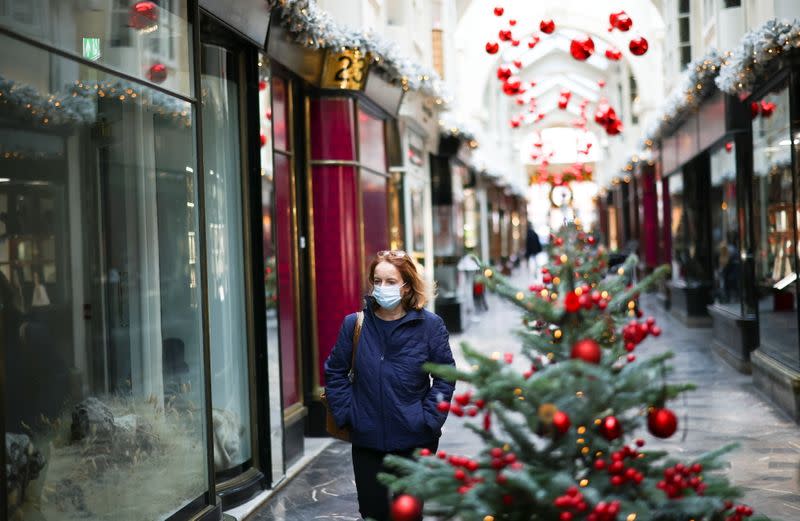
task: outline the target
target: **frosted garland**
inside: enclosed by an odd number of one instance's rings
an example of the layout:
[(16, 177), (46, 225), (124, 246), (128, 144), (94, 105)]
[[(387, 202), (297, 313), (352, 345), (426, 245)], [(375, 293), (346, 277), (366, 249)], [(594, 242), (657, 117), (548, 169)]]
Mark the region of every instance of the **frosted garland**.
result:
[(476, 145), (471, 148), (477, 147), (477, 133), (476, 129), (464, 121), (455, 113), (451, 111), (440, 115), (439, 121), (440, 133), (443, 136), (449, 136), (458, 137), (466, 141), (474, 141)]
[(97, 119), (97, 101), (101, 98), (115, 99), (121, 103), (130, 102), (152, 107), (153, 111), (164, 116), (171, 116), (173, 120), (187, 126), (191, 124), (191, 112), (189, 104), (158, 91), (143, 88), (139, 85), (122, 81), (97, 83), (77, 81), (66, 89), (65, 93), (43, 94), (30, 85), (22, 84), (0, 77), (0, 109), (7, 109), (47, 126), (76, 125), (95, 123)]
[(795, 19), (792, 23), (773, 19), (768, 21), (760, 28), (750, 32), (745, 35), (737, 48), (726, 58), (716, 79), (716, 83), (720, 90), (732, 95), (743, 95), (749, 93), (759, 78), (765, 77), (768, 73), (768, 67), (775, 65), (776, 60), (781, 60), (790, 55), (793, 50), (800, 48), (800, 20)]
[(664, 134), (675, 121), (688, 112), (696, 109), (706, 99), (716, 91), (715, 80), (720, 72), (723, 58), (715, 49), (711, 49), (706, 55), (691, 62), (684, 71), (677, 86), (669, 95), (652, 120), (646, 127), (644, 135), (645, 146), (649, 146), (664, 137)]
[(269, 6), (280, 18), (282, 24), (298, 43), (308, 48), (317, 49), (334, 49), (349, 48), (372, 54), (373, 60), (371, 67), (389, 82), (400, 85), (406, 90), (414, 90), (437, 99), (437, 103), (449, 103), (453, 98), (446, 90), (446, 86), (436, 72), (415, 62), (404, 55), (394, 42), (388, 40), (380, 35), (356, 30), (337, 24), (327, 12), (317, 6), (315, 0), (266, 0)]

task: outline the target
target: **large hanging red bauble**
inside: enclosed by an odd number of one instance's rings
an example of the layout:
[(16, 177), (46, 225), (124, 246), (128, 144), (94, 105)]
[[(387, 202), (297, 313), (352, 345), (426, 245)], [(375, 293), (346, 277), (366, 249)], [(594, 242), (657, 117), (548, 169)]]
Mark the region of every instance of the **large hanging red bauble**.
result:
[(506, 65), (500, 65), (497, 70), (497, 78), (502, 81), (506, 81), (512, 75), (512, 71), (510, 67)]
[(644, 55), (647, 51), (649, 47), (648, 41), (643, 37), (638, 37), (631, 40), (629, 44), (629, 48), (632, 53), (637, 56)]
[(598, 364), (601, 360), (602, 352), (598, 343), (592, 339), (582, 339), (573, 344), (571, 352), (571, 358), (576, 359), (580, 359), (588, 363)]
[(619, 438), (622, 434), (622, 426), (618, 419), (615, 416), (609, 415), (602, 420), (600, 426), (600, 433), (609, 441)]
[(632, 20), (628, 14), (624, 10), (616, 13), (611, 13), (609, 17), (610, 26), (609, 31), (616, 29), (624, 32), (629, 30), (633, 24)]
[(561, 411), (556, 411), (553, 416), (552, 423), (557, 432), (561, 434), (565, 434), (571, 425), (571, 422), (568, 415)]
[(594, 42), (590, 36), (586, 35), (586, 36), (574, 39), (572, 41), (570, 45), (570, 53), (576, 60), (583, 61), (590, 57), (593, 53), (595, 49)]
[(161, 83), (166, 80), (167, 76), (167, 70), (166, 66), (162, 63), (156, 63), (149, 68), (147, 72), (147, 76), (149, 80), (155, 83)]
[(543, 33), (550, 34), (554, 32), (555, 28), (555, 22), (551, 19), (545, 19), (540, 22), (540, 29)]
[(504, 11), (504, 8), (499, 6), (494, 8), (494, 14), (499, 17), (503, 15)]
[(575, 292), (571, 291), (565, 297), (565, 301), (564, 306), (566, 311), (570, 313), (574, 313), (580, 310), (581, 306), (580, 307), (579, 296)]
[(648, 415), (648, 430), (655, 436), (661, 438), (668, 438), (674, 434), (677, 430), (678, 420), (675, 414), (670, 410), (666, 408), (653, 408)]
[(144, 30), (154, 29), (157, 25), (158, 21), (158, 7), (154, 2), (148, 1), (138, 1), (130, 8), (129, 17), (129, 26), (135, 29)]
[(614, 47), (608, 47), (610, 48), (606, 49), (605, 54), (606, 58), (612, 61), (617, 61), (621, 59), (622, 55), (621, 51), (618, 49)]
[(496, 42), (487, 42), (485, 48), (486, 52), (489, 54), (495, 54), (498, 52), (499, 48), (499, 44)]
[(391, 508), (391, 517), (392, 521), (420, 521), (422, 518), (422, 505), (418, 499), (408, 494), (402, 494), (393, 501)]

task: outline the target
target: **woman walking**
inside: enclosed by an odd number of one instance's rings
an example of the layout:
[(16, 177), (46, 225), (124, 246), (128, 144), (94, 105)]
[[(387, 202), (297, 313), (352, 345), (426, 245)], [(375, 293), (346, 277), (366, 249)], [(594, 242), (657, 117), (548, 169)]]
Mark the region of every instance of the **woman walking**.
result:
[(437, 410), (438, 401), (450, 401), (455, 385), (424, 372), (421, 366), (427, 362), (454, 365), (448, 334), (441, 318), (423, 308), (426, 302), (425, 284), (412, 259), (403, 251), (380, 251), (370, 263), (369, 275), (372, 291), (365, 299), (362, 324), (352, 373), (351, 362), (354, 334), (359, 316), (355, 312), (345, 317), (335, 346), (325, 364), (327, 400), (338, 427), (350, 426), (353, 466), (361, 516), (379, 521), (389, 521), (389, 503), (388, 490), (376, 480), (385, 456), (391, 454), (409, 457), (417, 448), (427, 448), (435, 452), (447, 414)]

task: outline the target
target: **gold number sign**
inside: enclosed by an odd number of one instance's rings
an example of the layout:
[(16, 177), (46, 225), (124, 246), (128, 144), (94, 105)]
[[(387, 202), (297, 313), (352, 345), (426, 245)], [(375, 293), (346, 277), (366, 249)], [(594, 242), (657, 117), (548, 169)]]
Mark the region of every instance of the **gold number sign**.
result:
[(340, 52), (328, 51), (326, 57), (320, 86), (323, 88), (349, 90), (363, 90), (366, 81), (369, 65), (369, 55), (355, 50), (348, 49)]

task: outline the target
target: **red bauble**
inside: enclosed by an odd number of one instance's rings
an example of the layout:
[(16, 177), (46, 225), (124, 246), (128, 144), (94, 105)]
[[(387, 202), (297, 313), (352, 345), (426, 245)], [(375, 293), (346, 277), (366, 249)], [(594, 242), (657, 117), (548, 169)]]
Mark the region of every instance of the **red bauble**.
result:
[(674, 412), (666, 408), (654, 408), (648, 415), (648, 430), (655, 436), (661, 438), (668, 438), (674, 434), (677, 430), (678, 424), (678, 420)]
[(629, 15), (625, 11), (621, 11), (617, 13), (611, 13), (609, 17), (610, 26), (609, 31), (610, 31), (616, 28), (617, 29), (624, 32), (629, 30), (631, 27), (633, 22)]
[(776, 108), (776, 104), (772, 102), (766, 102), (762, 100), (760, 104), (762, 118), (770, 118)]
[(520, 69), (522, 68), (522, 64), (521, 60), (513, 60), (512, 62), (514, 66), (518, 69)]
[(391, 517), (392, 521), (420, 521), (422, 518), (422, 505), (418, 499), (408, 494), (404, 494), (397, 497), (393, 502), (391, 509)]
[(603, 419), (600, 425), (600, 430), (602, 435), (608, 440), (613, 440), (619, 438), (622, 434), (622, 426), (618, 419), (614, 416), (610, 415)]
[(532, 49), (533, 48), (539, 43), (540, 39), (538, 36), (533, 36), (531, 40), (528, 43), (528, 47)]
[(732, 141), (730, 142), (725, 143), (725, 149), (729, 154), (733, 149), (733, 143)]
[(758, 116), (759, 113), (761, 108), (759, 102), (751, 102), (750, 106), (751, 118), (752, 119), (753, 119)]
[(563, 110), (567, 108), (569, 101), (567, 98), (561, 97), (558, 101), (558, 107)]
[(570, 45), (570, 52), (574, 59), (581, 61), (588, 59), (593, 53), (595, 49), (594, 42), (590, 36), (586, 35), (584, 37), (573, 39)]
[(512, 39), (511, 42), (512, 42), (512, 46), (516, 47), (519, 46), (520, 42), (520, 40), (516, 39)]
[(503, 92), (508, 96), (515, 95), (520, 93), (521, 81), (517, 76), (511, 76), (503, 83)]
[(148, 1), (138, 1), (130, 8), (129, 17), (129, 26), (135, 29), (142, 30), (148, 30), (156, 28), (158, 23), (158, 7), (154, 2)]
[(495, 54), (498, 52), (499, 48), (499, 44), (496, 42), (487, 42), (485, 48), (486, 52), (489, 54)]
[(494, 14), (499, 17), (503, 15), (504, 13), (504, 8), (499, 6), (494, 8)]
[(614, 47), (609, 47), (611, 48), (606, 49), (605, 54), (606, 58), (612, 61), (617, 61), (621, 59), (622, 55), (621, 51), (618, 49)]
[(570, 313), (574, 313), (580, 310), (581, 306), (579, 296), (574, 292), (568, 292), (565, 298), (565, 310)]
[(540, 29), (543, 33), (550, 34), (554, 32), (555, 28), (555, 22), (551, 19), (545, 19), (540, 22)]
[(553, 414), (552, 423), (555, 429), (561, 434), (565, 434), (571, 425), (571, 422), (568, 415), (562, 411), (558, 411)]
[(497, 78), (502, 81), (506, 81), (513, 73), (510, 67), (506, 65), (500, 65), (497, 70)]
[(261, 91), (266, 90), (267, 86), (268, 85), (266, 81), (262, 80), (260, 81), (259, 82), (259, 90)]
[(265, 134), (261, 133), (260, 136), (260, 143), (261, 147), (265, 146), (267, 143), (267, 137)]
[(631, 40), (629, 44), (629, 48), (632, 53), (637, 56), (644, 55), (647, 51), (649, 47), (648, 41), (643, 37), (638, 37)]
[(605, 87), (606, 83), (606, 81), (601, 79), (602, 80), (598, 80), (597, 85), (601, 88)]
[(602, 355), (601, 349), (598, 343), (592, 339), (582, 339), (573, 344), (571, 352), (571, 358), (576, 359), (580, 359), (588, 363), (598, 364), (600, 362)]
[(509, 30), (503, 30), (501, 29), (498, 34), (498, 38), (502, 41), (510, 41), (512, 38), (512, 32)]
[(147, 76), (149, 80), (155, 83), (161, 83), (166, 80), (167, 76), (167, 69), (165, 65), (161, 63), (156, 63), (149, 68), (147, 72)]
[(615, 118), (606, 126), (606, 130), (608, 135), (617, 135), (621, 133), (622, 129), (622, 124), (621, 120)]

